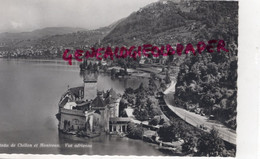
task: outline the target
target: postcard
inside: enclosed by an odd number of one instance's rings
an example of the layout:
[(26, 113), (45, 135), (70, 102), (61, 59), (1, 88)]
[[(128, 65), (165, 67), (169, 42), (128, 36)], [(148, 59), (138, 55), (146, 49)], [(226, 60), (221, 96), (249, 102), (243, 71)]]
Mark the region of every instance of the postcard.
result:
[(36, 1), (30, 0), (5, 0), (1, 2), (0, 49), (0, 154), (36, 154), (104, 156), (155, 156), (218, 157), (236, 157), (238, 151), (237, 147), (238, 110), (238, 75), (239, 1), (167, 0), (112, 0), (106, 1), (40, 0)]

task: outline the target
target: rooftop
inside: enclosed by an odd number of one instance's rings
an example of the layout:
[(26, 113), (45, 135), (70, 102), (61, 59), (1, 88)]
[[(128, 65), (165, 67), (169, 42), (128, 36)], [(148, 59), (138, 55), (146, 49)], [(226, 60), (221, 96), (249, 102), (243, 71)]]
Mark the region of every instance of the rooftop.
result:
[(97, 96), (92, 102), (91, 104), (92, 108), (99, 107), (105, 107), (105, 101), (99, 96)]

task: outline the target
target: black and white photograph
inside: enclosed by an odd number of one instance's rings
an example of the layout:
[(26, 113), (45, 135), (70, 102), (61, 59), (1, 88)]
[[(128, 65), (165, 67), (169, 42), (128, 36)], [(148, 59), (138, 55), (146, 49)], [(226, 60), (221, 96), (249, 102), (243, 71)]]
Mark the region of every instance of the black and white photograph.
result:
[(237, 121), (238, 89), (238, 59), (239, 1), (169, 0), (62, 0), (0, 0), (0, 108), (0, 154), (52, 154), (56, 155), (145, 156), (226, 157), (237, 157), (237, 129), (239, 125)]

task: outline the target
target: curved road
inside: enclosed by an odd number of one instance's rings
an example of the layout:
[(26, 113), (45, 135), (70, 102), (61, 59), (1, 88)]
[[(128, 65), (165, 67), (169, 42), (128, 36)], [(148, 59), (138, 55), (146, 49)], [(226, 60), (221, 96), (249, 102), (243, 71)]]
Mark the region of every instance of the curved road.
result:
[(188, 123), (196, 127), (204, 126), (202, 127), (206, 128), (202, 130), (205, 130), (203, 131), (210, 132), (210, 130), (214, 128), (214, 129), (218, 130), (220, 138), (221, 138), (226, 141), (235, 145), (236, 145), (236, 132), (233, 130), (229, 128), (228, 128), (219, 122), (214, 120), (209, 120), (207, 117), (199, 115), (181, 108), (177, 107), (174, 106), (170, 104), (170, 99), (172, 99), (173, 94), (175, 91), (175, 84), (176, 84), (172, 79), (172, 82), (170, 86), (164, 91), (165, 96), (164, 97), (165, 102), (169, 109), (182, 119), (186, 121)]

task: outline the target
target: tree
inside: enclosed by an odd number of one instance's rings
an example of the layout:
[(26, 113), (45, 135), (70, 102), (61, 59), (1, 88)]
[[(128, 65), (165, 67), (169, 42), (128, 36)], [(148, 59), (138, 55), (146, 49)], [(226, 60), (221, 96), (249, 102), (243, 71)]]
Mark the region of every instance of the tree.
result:
[(103, 67), (103, 71), (106, 73), (108, 69), (107, 65), (103, 65), (105, 66), (101, 66)]
[(126, 74), (128, 73), (123, 70), (121, 68), (118, 74), (122, 76), (128, 75)]
[(126, 107), (127, 109), (127, 101), (126, 103), (125, 99), (121, 99), (119, 105), (119, 116), (122, 117), (126, 115), (125, 112), (126, 114), (125, 109)]
[(136, 106), (139, 106), (137, 107), (142, 108), (146, 107), (147, 103), (147, 100), (145, 100), (145, 96), (141, 94), (137, 94), (136, 97)]
[(166, 90), (167, 87), (164, 81), (162, 81), (160, 85), (162, 91)]
[(81, 70), (86, 69), (84, 67), (84, 63), (82, 63), (79, 65), (80, 69)]
[(149, 119), (149, 115), (147, 110), (145, 109), (140, 109), (142, 110), (135, 109), (133, 113), (134, 116), (135, 114), (136, 119), (141, 121), (145, 121)]
[(93, 71), (96, 72), (98, 71), (98, 65), (95, 63), (93, 66)]
[(163, 117), (162, 120), (161, 118), (158, 124), (160, 125), (163, 125), (165, 122)]
[(128, 74), (127, 70), (127, 66), (125, 64), (124, 67), (124, 74), (127, 75)]
[(157, 86), (152, 78), (150, 78), (149, 81), (149, 90), (153, 93), (157, 90)]
[(150, 78), (153, 80), (157, 79), (156, 78), (156, 74), (152, 72), (151, 74), (150, 72)]
[(128, 88), (126, 88), (125, 91), (126, 94), (133, 94), (134, 92), (134, 90), (130, 87)]
[(174, 59), (174, 55), (168, 55), (168, 61), (166, 62), (171, 63), (172, 63)]
[(139, 85), (138, 90), (144, 90), (144, 86), (143, 82)]
[(130, 122), (127, 127), (127, 132), (129, 137), (132, 138), (137, 139), (141, 139), (143, 134), (143, 129), (141, 125), (135, 125), (134, 123)]
[(90, 62), (87, 67), (87, 70), (91, 71), (92, 67), (92, 63)]
[(174, 133), (173, 135), (171, 131), (172, 129), (172, 125), (164, 124), (162, 128), (161, 126), (158, 131), (158, 134), (160, 138), (164, 141), (169, 142), (173, 141), (174, 137)]
[(165, 80), (166, 84), (172, 83), (171, 82), (171, 78), (170, 80), (169, 74), (170, 73), (166, 72), (166, 76), (164, 80)]
[(199, 138), (197, 143), (198, 155), (203, 156), (223, 156), (223, 154), (225, 150), (225, 146), (223, 140), (220, 138), (219, 137), (218, 131), (214, 129), (212, 129), (208, 135), (208, 133), (203, 135)]
[(116, 72), (116, 69), (113, 68), (111, 71), (111, 76), (115, 76)]
[(151, 116), (149, 117), (153, 117), (157, 115), (161, 115), (161, 112), (159, 107), (154, 107), (156, 106), (152, 107), (149, 115)]
[(149, 121), (149, 125), (154, 125), (154, 126), (158, 125), (159, 121), (157, 118), (154, 118)]
[(190, 137), (189, 139), (185, 141), (182, 145), (182, 152), (190, 154), (190, 153), (194, 153), (196, 150), (196, 148), (197, 144), (194, 137)]

